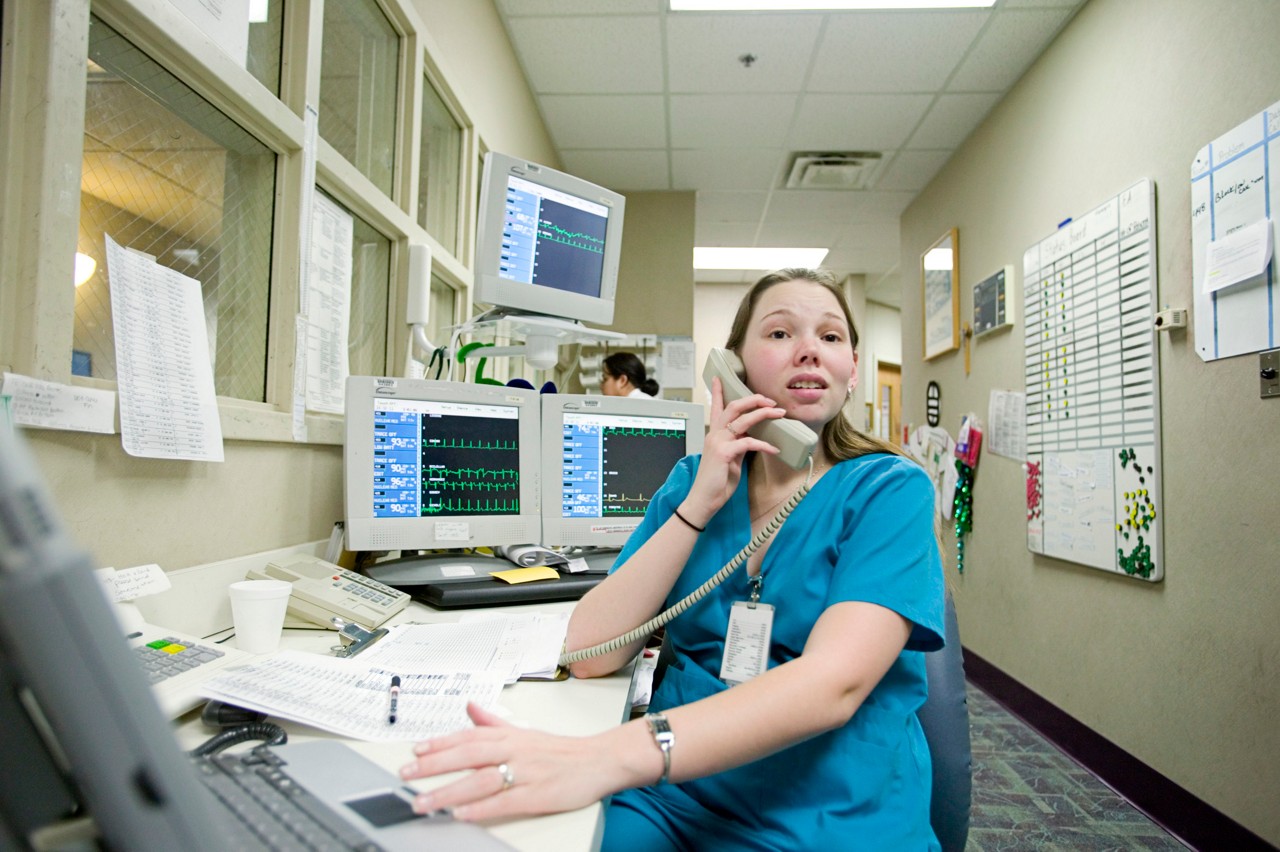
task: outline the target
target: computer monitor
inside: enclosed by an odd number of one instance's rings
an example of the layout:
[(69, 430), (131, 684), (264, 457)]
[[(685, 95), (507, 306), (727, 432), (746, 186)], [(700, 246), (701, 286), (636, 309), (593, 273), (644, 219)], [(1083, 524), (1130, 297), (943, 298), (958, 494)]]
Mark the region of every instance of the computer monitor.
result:
[(538, 542), (541, 532), (539, 477), (539, 396), (536, 391), (503, 386), (353, 375), (347, 379), (344, 465), (346, 547), (353, 551), (457, 549)]
[(679, 459), (702, 450), (704, 434), (704, 407), (700, 404), (661, 400), (562, 394), (542, 397), (543, 545), (620, 548), (639, 523), (652, 498)]
[(482, 178), (474, 282), (474, 300), (497, 307), (605, 325), (612, 324), (622, 236), (624, 196), (585, 180), (504, 154), (488, 152)]

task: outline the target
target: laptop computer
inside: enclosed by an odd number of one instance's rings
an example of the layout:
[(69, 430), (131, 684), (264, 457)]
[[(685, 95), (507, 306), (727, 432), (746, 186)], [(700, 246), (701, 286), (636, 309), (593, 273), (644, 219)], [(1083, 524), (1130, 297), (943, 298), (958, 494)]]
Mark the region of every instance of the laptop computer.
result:
[[(182, 753), (93, 573), (93, 561), (69, 537), (18, 433), (0, 427), (0, 729), (7, 733), (0, 754), (0, 848), (32, 848), (36, 837), (61, 830), (69, 818), (88, 816), (103, 847), (134, 850), (257, 848), (300, 849), (317, 848), (302, 834), (244, 839), (241, 813), (201, 777), (211, 767)], [(288, 773), (287, 783), (309, 794), (298, 798), (330, 825), (343, 828), (348, 838), (338, 849), (509, 849), (480, 826), (414, 815), (408, 805), (412, 792), (394, 775), (338, 741), (317, 741), (263, 750), (274, 765), (249, 770), (255, 775)]]

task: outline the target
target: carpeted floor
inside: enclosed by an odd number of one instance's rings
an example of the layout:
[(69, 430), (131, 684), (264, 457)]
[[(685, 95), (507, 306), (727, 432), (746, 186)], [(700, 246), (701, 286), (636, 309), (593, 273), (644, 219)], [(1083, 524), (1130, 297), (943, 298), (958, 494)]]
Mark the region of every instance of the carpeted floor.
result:
[(1033, 730), (1005, 710), (972, 683), (968, 688), (973, 764), (973, 801), (967, 852), (1040, 852), (1044, 850), (1183, 850), (1187, 848)]

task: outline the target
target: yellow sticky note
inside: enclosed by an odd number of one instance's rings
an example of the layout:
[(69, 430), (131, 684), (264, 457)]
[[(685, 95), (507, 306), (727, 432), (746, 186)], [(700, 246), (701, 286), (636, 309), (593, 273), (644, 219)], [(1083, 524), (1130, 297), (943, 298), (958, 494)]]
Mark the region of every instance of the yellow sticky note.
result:
[(540, 580), (558, 579), (559, 575), (555, 569), (547, 566), (537, 566), (539, 567), (519, 568), (494, 573), (490, 575), (507, 583), (514, 584)]

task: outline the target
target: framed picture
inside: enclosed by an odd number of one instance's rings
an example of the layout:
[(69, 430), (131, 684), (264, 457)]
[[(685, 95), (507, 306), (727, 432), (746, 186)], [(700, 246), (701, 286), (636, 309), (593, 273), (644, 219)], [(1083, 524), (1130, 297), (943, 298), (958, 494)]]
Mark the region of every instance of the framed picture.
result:
[(923, 320), (923, 358), (927, 360), (958, 349), (960, 340), (959, 325), (959, 290), (958, 229), (953, 228), (936, 241), (922, 256), (921, 265)]

